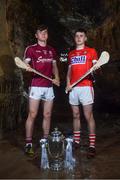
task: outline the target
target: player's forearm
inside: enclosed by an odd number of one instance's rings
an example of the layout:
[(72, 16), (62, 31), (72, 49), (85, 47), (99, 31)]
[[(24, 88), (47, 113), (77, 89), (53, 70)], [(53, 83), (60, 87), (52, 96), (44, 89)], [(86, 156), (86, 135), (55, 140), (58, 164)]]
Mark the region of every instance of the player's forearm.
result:
[(55, 68), (55, 72), (54, 73), (55, 79), (58, 79), (59, 81), (59, 75), (58, 68)]
[[(92, 73), (94, 74), (92, 75), (97, 74), (102, 74), (102, 72), (101, 67)], [(93, 60), (93, 67), (97, 62), (97, 60)]]
[(27, 67), (26, 71), (32, 72), (32, 71), (31, 67), (29, 63), (30, 63), (30, 58), (24, 58), (23, 61), (27, 66), (28, 68)]
[(66, 80), (67, 84), (68, 87), (70, 84), (70, 77), (67, 76)]
[(57, 66), (57, 64), (55, 62), (53, 65), (53, 73), (55, 77), (55, 79), (59, 80), (59, 72)]
[(70, 78), (71, 72), (71, 68), (69, 66), (66, 79), (67, 86), (71, 85), (70, 84)]

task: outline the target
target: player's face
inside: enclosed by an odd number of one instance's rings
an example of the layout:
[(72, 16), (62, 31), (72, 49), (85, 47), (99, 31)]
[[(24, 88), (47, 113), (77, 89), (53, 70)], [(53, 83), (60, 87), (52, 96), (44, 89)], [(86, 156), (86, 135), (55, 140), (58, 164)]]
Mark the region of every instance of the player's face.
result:
[(80, 45), (84, 45), (86, 40), (87, 40), (86, 34), (83, 32), (76, 32), (75, 37), (74, 39), (77, 46)]
[(37, 31), (35, 35), (38, 41), (46, 42), (48, 38), (48, 33), (47, 29), (46, 29), (42, 31), (38, 30)]

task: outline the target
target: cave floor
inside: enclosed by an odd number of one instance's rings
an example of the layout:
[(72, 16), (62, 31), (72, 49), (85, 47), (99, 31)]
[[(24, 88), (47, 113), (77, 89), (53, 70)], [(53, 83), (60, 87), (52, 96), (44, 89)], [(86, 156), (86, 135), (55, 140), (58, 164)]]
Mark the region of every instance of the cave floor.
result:
[[(41, 126), (40, 123), (36, 123), (36, 129), (34, 133), (34, 141), (35, 155), (33, 158), (29, 158), (24, 155), (23, 146), (24, 148), (24, 132), (23, 123), (19, 126), (17, 130), (10, 132), (5, 133), (4, 138), (0, 142), (0, 160), (1, 164), (0, 171), (0, 178), (7, 179), (19, 179), (24, 178), (32, 179), (36, 178), (43, 179), (98, 179), (111, 179), (120, 178), (120, 169), (119, 171), (120, 163), (120, 138), (119, 140), (120, 134), (120, 123), (118, 114), (100, 113), (95, 113), (95, 118), (97, 118), (97, 142), (96, 147), (97, 153), (95, 159), (87, 159), (86, 154), (87, 139), (86, 130), (86, 126), (83, 125), (83, 130), (82, 134), (83, 138), (82, 143), (82, 148), (74, 151), (74, 156), (76, 160), (76, 168), (72, 171), (66, 171), (64, 170), (59, 172), (48, 170), (44, 170), (44, 171), (40, 169), (40, 151), (39, 142), (40, 134), (39, 130), (38, 125)], [(54, 111), (53, 113), (54, 117), (53, 119), (52, 128), (57, 125), (59, 129), (65, 134), (72, 129), (72, 125), (71, 114), (67, 114), (63, 113), (60, 114)]]

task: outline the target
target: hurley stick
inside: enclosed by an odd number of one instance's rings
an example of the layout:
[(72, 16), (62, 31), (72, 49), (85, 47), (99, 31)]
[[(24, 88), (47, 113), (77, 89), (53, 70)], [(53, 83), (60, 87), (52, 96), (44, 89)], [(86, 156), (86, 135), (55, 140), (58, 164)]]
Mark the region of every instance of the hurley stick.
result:
[[(14, 60), (15, 60), (15, 64), (20, 68), (27, 70), (28, 68), (27, 64), (22, 61), (19, 57), (15, 57)], [(33, 73), (37, 74), (46, 79), (53, 82), (53, 79), (48, 77), (49, 76), (46, 76), (43, 74), (39, 72), (32, 68), (31, 67), (31, 72), (35, 72)]]

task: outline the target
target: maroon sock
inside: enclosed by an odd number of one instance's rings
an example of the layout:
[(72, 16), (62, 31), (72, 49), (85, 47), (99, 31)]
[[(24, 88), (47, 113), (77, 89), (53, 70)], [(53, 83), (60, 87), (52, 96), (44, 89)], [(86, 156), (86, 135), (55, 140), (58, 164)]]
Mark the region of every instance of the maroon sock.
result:
[(26, 137), (26, 145), (31, 144), (32, 146), (32, 138), (30, 137)]
[(44, 134), (43, 138), (48, 138), (48, 134)]

